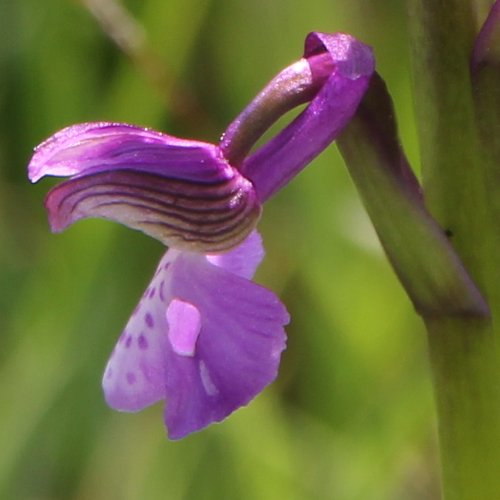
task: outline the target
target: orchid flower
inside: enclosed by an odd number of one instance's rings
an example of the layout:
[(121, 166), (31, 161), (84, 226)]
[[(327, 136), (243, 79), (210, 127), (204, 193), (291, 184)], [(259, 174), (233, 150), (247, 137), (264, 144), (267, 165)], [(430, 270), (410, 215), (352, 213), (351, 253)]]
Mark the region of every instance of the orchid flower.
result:
[[(306, 40), (304, 57), (278, 74), (227, 129), (218, 145), (176, 138), (155, 131), (121, 123), (90, 123), (66, 127), (38, 146), (29, 165), (29, 179), (34, 182), (47, 175), (70, 177), (47, 193), (46, 206), (52, 231), (59, 232), (81, 218), (98, 217), (114, 220), (152, 236), (169, 247), (134, 313), (128, 322), (108, 362), (103, 381), (105, 397), (111, 407), (125, 411), (136, 411), (161, 400), (166, 400), (165, 421), (170, 439), (177, 439), (219, 421), (247, 403), (275, 379), (286, 340), (284, 329), (290, 317), (274, 293), (250, 281), (264, 254), (260, 236), (255, 230), (264, 202), (285, 185), (338, 135), (356, 111), (375, 67), (371, 49), (348, 35), (311, 33)], [(253, 154), (252, 147), (266, 129), (288, 110), (307, 101), (307, 107), (295, 120)]]

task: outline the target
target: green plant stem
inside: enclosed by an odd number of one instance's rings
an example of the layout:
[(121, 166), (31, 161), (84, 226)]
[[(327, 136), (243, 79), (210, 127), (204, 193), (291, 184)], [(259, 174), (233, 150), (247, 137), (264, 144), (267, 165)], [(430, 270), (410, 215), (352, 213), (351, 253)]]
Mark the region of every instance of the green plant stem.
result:
[(441, 452), (443, 497), (448, 500), (493, 500), (498, 497), (500, 490), (499, 477), (500, 455), (499, 447), (500, 437), (499, 431), (498, 388), (498, 366), (496, 352), (491, 348), (494, 343), (493, 331), (488, 321), (476, 319), (454, 318), (426, 319), (429, 336), (429, 346), (437, 408)]
[(498, 246), (499, 222), (494, 216), (489, 201), (486, 163), (478, 142), (469, 70), (470, 59), (475, 35), (474, 18), (469, 0), (408, 0), (415, 101), (419, 130), (425, 198), (431, 213), (452, 235), (453, 244), (469, 272), (485, 296), (492, 312), (492, 318), (473, 319), (459, 316), (424, 317), (428, 332), (437, 408), (443, 477), (443, 492), (445, 500), (486, 500), (500, 498), (500, 384), (498, 347), (499, 329), (495, 322), (500, 310)]

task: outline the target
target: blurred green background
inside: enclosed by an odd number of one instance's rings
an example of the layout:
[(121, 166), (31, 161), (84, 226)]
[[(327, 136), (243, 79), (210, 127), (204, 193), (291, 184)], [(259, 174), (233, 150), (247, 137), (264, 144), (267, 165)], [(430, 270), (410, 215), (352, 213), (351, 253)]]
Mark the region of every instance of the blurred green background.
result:
[[(160, 404), (137, 414), (120, 414), (106, 407), (99, 385), (107, 357), (165, 249), (139, 232), (98, 220), (85, 220), (59, 235), (50, 234), (42, 200), (53, 179), (30, 186), (25, 169), (33, 147), (53, 132), (72, 123), (101, 120), (126, 121), (167, 131), (172, 134), (215, 142), (228, 123), (272, 76), (301, 55), (304, 36), (310, 31), (348, 31), (375, 48), (378, 67), (394, 97), (404, 145), (414, 166), (418, 164), (412, 109), (404, 2), (359, 0), (128, 0), (123, 5), (142, 28), (147, 41), (132, 60), (109, 39), (112, 28), (100, 26), (88, 7), (110, 7), (108, 0), (0, 0), (0, 499), (90, 499), (280, 499), (438, 499), (436, 429), (424, 330), (387, 263), (334, 145), (268, 203), (260, 226), (268, 253), (256, 279), (279, 293), (293, 316), (278, 380), (252, 403), (223, 422), (176, 443), (166, 440)], [(127, 38), (141, 39), (142, 34), (114, 13)]]

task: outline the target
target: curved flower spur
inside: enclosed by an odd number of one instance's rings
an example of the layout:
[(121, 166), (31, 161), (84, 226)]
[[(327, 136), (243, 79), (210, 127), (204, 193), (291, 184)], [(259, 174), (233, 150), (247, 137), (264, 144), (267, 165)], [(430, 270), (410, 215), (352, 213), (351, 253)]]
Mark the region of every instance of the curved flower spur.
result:
[[(354, 114), (375, 68), (371, 49), (348, 35), (312, 33), (307, 37), (304, 57), (278, 74), (226, 130), (219, 145), (175, 138), (155, 131), (120, 123), (89, 123), (67, 127), (37, 147), (27, 170), (32, 183), (47, 175), (70, 177), (49, 192), (45, 202), (52, 231), (59, 232), (83, 217), (102, 217), (139, 229), (169, 246), (142, 298), (128, 322), (110, 358), (102, 381), (107, 404), (119, 410), (136, 411), (165, 398), (165, 421), (170, 439), (177, 439), (220, 420), (247, 403), (275, 379), (286, 340), (283, 326), (289, 322), (289, 314), (274, 293), (250, 281), (264, 254), (260, 236), (255, 230), (263, 202), (287, 183), (334, 139)], [(251, 148), (266, 129), (288, 110), (308, 101), (308, 106), (293, 122), (251, 155)]]

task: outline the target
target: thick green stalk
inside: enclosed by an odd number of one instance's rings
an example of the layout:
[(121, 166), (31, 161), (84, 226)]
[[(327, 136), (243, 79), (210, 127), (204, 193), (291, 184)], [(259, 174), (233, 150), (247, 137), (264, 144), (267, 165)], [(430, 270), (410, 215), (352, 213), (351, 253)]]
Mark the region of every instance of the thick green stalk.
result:
[(425, 320), (429, 336), (429, 345), (437, 405), (442, 467), (442, 480), (443, 496), (445, 500), (494, 500), (500, 496), (500, 441), (498, 397), (498, 358), (493, 347), (495, 340), (491, 326), (485, 321), (461, 318), (444, 317)]
[(419, 188), (397, 139), (397, 132), (391, 100), (382, 80), (376, 73), (371, 80), (370, 87), (354, 117), (338, 139), (337, 143), (391, 263), (413, 304), (424, 319), (429, 332), (430, 350), (436, 391), (443, 455), (444, 489), (447, 499), (483, 499), (496, 498), (498, 458), (498, 385), (494, 383), (498, 374), (490, 309), (443, 230), (427, 210)]
[(485, 296), (492, 312), (492, 318), (473, 319), (459, 316), (424, 317), (428, 332), (438, 412), (444, 496), (447, 500), (500, 499), (500, 368), (497, 344), (500, 334), (496, 320), (500, 311), (499, 241), (500, 221), (494, 215), (490, 202), (487, 174), (487, 163), (479, 145), (470, 75), (470, 61), (476, 30), (470, 0), (408, 0), (415, 99), (420, 140), (425, 198), (431, 213), (451, 235), (453, 244), (469, 272)]

